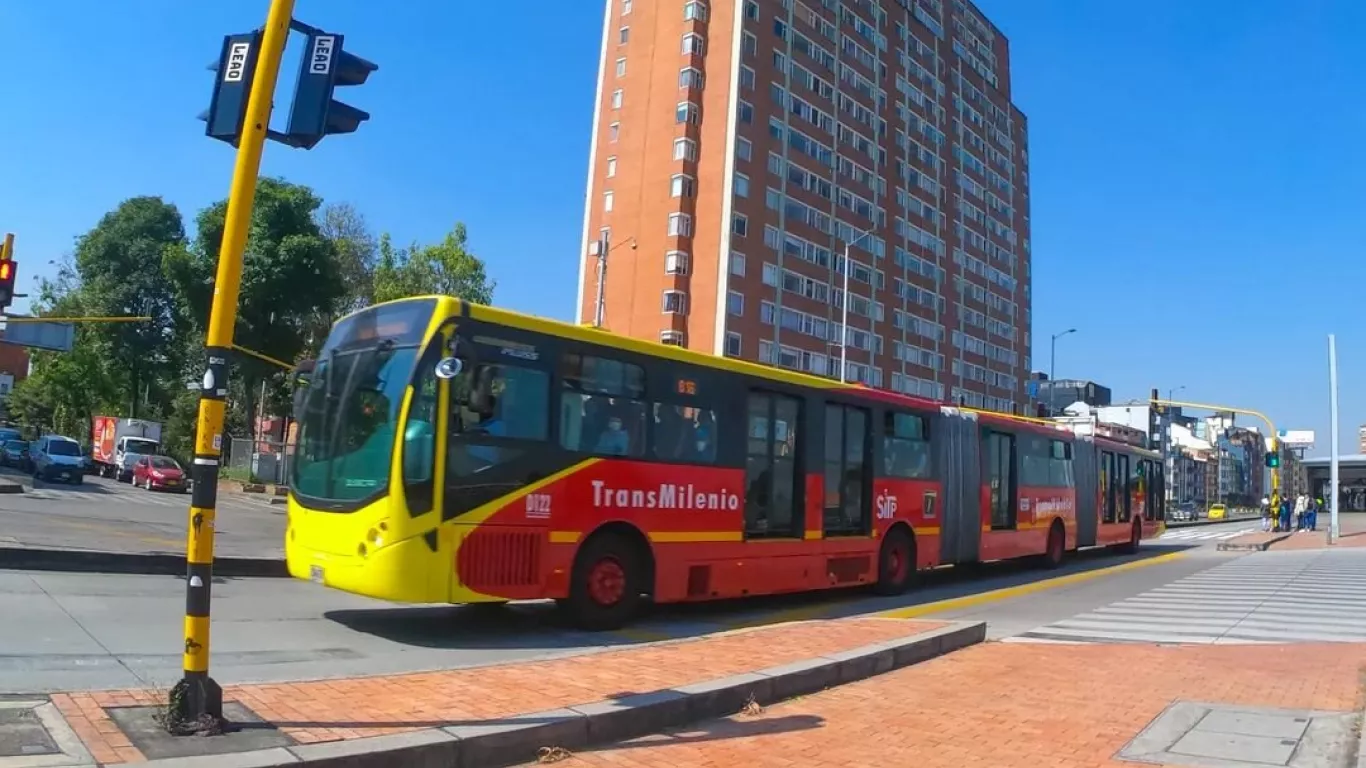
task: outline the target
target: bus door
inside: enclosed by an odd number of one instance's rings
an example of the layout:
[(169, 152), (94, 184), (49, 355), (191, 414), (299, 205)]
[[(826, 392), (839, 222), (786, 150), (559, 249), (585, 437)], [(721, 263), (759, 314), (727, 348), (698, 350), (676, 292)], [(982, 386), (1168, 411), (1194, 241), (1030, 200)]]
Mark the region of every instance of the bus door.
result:
[(992, 530), (1015, 530), (1017, 523), (1018, 479), (1016, 469), (1016, 440), (1013, 435), (988, 430), (982, 435), (983, 479), (983, 526), (989, 525)]
[(802, 538), (804, 529), (803, 496), (804, 474), (798, 464), (802, 403), (798, 398), (765, 392), (750, 392), (747, 402), (747, 432), (745, 508), (745, 537), (750, 538)]

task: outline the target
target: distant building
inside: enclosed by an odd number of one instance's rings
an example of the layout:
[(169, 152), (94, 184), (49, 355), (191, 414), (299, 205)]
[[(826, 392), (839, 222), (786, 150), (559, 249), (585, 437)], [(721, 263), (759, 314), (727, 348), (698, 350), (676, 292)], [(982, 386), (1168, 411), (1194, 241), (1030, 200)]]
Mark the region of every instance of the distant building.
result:
[(1049, 415), (1060, 415), (1070, 406), (1080, 402), (1092, 407), (1110, 406), (1112, 399), (1112, 394), (1109, 388), (1091, 381), (1074, 379), (1049, 380), (1046, 374), (1036, 372), (1032, 375), (1028, 386), (1032, 399)]
[(1362, 425), (1358, 430), (1359, 450), (1359, 454), (1366, 454), (1366, 425)]

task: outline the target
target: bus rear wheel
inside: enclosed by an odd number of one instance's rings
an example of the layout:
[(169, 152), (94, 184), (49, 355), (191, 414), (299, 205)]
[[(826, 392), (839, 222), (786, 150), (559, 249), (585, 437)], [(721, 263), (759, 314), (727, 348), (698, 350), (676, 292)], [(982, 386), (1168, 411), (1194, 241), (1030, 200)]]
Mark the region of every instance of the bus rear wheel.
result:
[(884, 539), (879, 555), (878, 566), (878, 579), (875, 585), (875, 592), (880, 595), (894, 596), (904, 593), (911, 585), (916, 569), (916, 557), (914, 540), (903, 528), (895, 528)]
[(619, 535), (604, 533), (590, 539), (580, 551), (575, 563), (569, 597), (560, 604), (574, 624), (584, 629), (598, 631), (617, 629), (629, 622), (639, 609), (644, 588), (640, 555), (633, 543)]
[(1059, 567), (1063, 562), (1065, 555), (1065, 534), (1063, 526), (1060, 522), (1055, 521), (1051, 526), (1044, 556), (1044, 566), (1051, 569)]

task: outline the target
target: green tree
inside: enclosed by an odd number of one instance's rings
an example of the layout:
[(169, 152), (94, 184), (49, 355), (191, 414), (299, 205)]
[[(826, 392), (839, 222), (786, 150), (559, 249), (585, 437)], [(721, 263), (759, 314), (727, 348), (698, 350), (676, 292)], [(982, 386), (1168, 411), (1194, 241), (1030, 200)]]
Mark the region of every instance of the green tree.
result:
[(405, 249), (394, 247), (387, 233), (380, 238), (378, 259), (373, 274), (373, 299), (376, 303), (415, 295), (436, 294), (448, 295), (483, 304), (491, 304), (496, 282), (489, 279), (483, 261), (468, 250), (466, 225), (458, 222), (440, 243), (424, 246), (414, 244)]
[[(273, 178), (262, 178), (258, 183), (250, 230), (244, 256), (234, 343), (277, 359), (293, 362), (305, 351), (318, 316), (333, 313), (347, 295), (336, 244), (322, 233), (318, 214), (322, 201), (310, 188)], [(196, 336), (202, 338), (205, 331), (225, 222), (226, 201), (221, 201), (201, 211), (196, 218), (197, 236), (189, 248), (167, 251), (166, 273), (172, 276), (188, 311)], [(232, 396), (242, 407), (230, 415), (229, 424), (251, 424), (263, 382), (282, 373), (279, 368), (243, 355), (235, 356)]]
[(178, 297), (162, 266), (166, 250), (184, 247), (186, 237), (180, 211), (157, 196), (132, 197), (102, 217), (96, 226), (77, 240), (73, 272), (58, 277), (63, 283), (52, 286), (54, 302), (67, 295), (78, 304), (82, 314), (100, 316), (149, 316), (150, 322), (83, 325), (79, 337), (82, 348), (107, 357), (106, 373), (122, 396), (118, 403), (127, 405), (129, 416), (143, 416), (139, 403), (150, 398), (153, 413), (164, 407), (173, 394), (164, 384), (179, 367), (175, 330)]

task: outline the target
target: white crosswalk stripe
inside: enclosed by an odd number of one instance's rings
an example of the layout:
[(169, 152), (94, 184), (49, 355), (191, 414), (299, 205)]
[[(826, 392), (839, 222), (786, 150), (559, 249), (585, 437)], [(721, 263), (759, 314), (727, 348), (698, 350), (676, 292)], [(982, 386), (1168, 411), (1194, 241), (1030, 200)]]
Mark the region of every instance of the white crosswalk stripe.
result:
[[(28, 499), (73, 502), (88, 504), (140, 505), (188, 508), (190, 500), (189, 494), (147, 492), (130, 488), (99, 492), (71, 490), (54, 488), (38, 488), (24, 491), (23, 498)], [(218, 506), (256, 509), (269, 507), (268, 499), (236, 499), (221, 493), (218, 498)]]
[(1285, 642), (1366, 642), (1366, 549), (1327, 551), (1255, 553), (1136, 596), (1006, 639), (1012, 642), (1251, 644)]
[(1242, 535), (1260, 530), (1259, 524), (1233, 531), (1223, 530), (1212, 531), (1195, 529), (1184, 529), (1170, 530), (1159, 536), (1159, 540), (1174, 541), (1224, 540), (1235, 538)]

